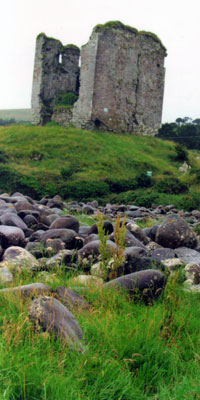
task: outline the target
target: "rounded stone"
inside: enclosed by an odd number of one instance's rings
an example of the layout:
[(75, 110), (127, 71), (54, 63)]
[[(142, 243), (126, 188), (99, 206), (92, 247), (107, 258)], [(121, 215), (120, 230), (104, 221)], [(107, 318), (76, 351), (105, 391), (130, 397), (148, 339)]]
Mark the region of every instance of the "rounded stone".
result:
[(49, 229), (41, 235), (41, 239), (44, 243), (45, 242), (49, 239), (53, 239), (58, 238), (62, 240), (65, 244), (65, 247), (69, 249), (71, 249), (75, 248), (76, 242), (76, 232), (72, 230), (68, 229)]
[(39, 268), (39, 264), (35, 257), (28, 251), (26, 249), (16, 246), (11, 246), (5, 250), (3, 257), (3, 262), (7, 262), (10, 266), (13, 269), (20, 268), (20, 269), (25, 267), (26, 268), (30, 270), (36, 270)]
[(62, 229), (64, 228), (73, 230), (78, 233), (79, 229), (79, 222), (77, 218), (73, 216), (67, 215), (69, 216), (62, 216), (55, 219), (56, 220), (52, 222), (49, 228), (50, 229)]
[(54, 298), (46, 296), (41, 296), (34, 300), (33, 300), (29, 308), (29, 318), (35, 322), (36, 324), (40, 324), (44, 330), (49, 332), (55, 339), (58, 337), (63, 338), (67, 344), (78, 349), (79, 351), (83, 351), (83, 347), (80, 341), (82, 338), (82, 331), (77, 321), (71, 312), (63, 305), (59, 301)]
[(25, 222), (16, 214), (12, 213), (7, 213), (7, 212), (0, 217), (0, 221), (2, 225), (11, 226), (15, 226), (23, 230), (24, 231), (26, 231), (28, 227), (27, 226)]
[(141, 295), (143, 299), (147, 302), (151, 299), (156, 298), (160, 295), (166, 283), (165, 276), (161, 272), (156, 270), (150, 269), (151, 270), (146, 270), (133, 273), (117, 278), (104, 284), (104, 288), (115, 287), (120, 290), (120, 289), (125, 290), (133, 296)]
[(10, 226), (0, 225), (0, 240), (1, 246), (5, 249), (11, 246), (17, 246), (24, 247), (26, 243), (25, 240), (25, 236), (23, 230), (17, 227)]
[(197, 238), (195, 233), (183, 219), (176, 215), (172, 215), (164, 221), (164, 223), (158, 227), (155, 240), (156, 242), (164, 247), (170, 248), (174, 249), (180, 247), (184, 247), (195, 248), (197, 242)]

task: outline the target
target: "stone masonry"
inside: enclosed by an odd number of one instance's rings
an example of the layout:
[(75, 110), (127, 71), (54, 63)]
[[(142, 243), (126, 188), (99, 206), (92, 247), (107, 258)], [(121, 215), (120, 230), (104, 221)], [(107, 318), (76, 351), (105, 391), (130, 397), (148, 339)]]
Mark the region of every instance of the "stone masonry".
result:
[[(155, 135), (160, 127), (161, 122), (165, 74), (164, 61), (166, 50), (157, 36), (148, 32), (139, 32), (135, 29), (124, 25), (119, 20), (95, 27), (88, 43), (81, 48), (81, 67), (79, 97), (73, 108), (73, 115), (72, 122), (74, 126), (86, 129), (94, 129), (103, 131), (124, 132)], [(79, 49), (70, 48), (71, 64), (66, 64), (69, 72), (65, 74), (65, 65), (60, 66), (58, 60), (59, 55), (62, 44), (57, 40), (48, 38), (42, 34), (37, 40), (32, 99), (33, 108), (36, 123), (44, 123), (52, 114), (53, 99), (61, 89), (63, 93), (70, 91), (77, 93), (78, 88), (77, 81), (77, 64), (79, 57)]]
[(78, 47), (71, 45), (63, 46), (61, 42), (55, 39), (47, 37), (46, 35), (42, 33), (36, 38), (36, 47), (34, 69), (32, 95), (32, 104), (33, 120), (35, 124), (43, 124), (51, 120), (51, 118), (53, 111), (54, 102), (57, 95), (68, 92), (78, 93), (79, 85), (79, 63), (80, 51)]
[(165, 72), (164, 67), (164, 58), (166, 55), (166, 51), (159, 39), (152, 34), (138, 32), (134, 29), (115, 22), (95, 27), (88, 43), (82, 47), (81, 54), (81, 81), (79, 98), (74, 107), (73, 118), (73, 122), (75, 126), (88, 129), (95, 128), (118, 132), (133, 132), (147, 134), (156, 134), (161, 122)]

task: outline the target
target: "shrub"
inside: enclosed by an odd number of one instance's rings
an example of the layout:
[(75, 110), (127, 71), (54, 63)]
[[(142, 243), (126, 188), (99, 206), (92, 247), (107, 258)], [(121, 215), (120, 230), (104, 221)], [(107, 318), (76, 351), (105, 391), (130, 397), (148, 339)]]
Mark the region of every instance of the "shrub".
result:
[(106, 180), (106, 182), (109, 186), (110, 191), (114, 193), (118, 193), (125, 192), (129, 190), (135, 190), (133, 189), (137, 188), (137, 181), (133, 179), (133, 180), (131, 179), (127, 180), (123, 179), (120, 179), (116, 180)]
[(85, 201), (107, 195), (109, 192), (109, 187), (107, 183), (105, 182), (83, 181), (81, 182), (69, 183), (64, 187), (60, 187), (59, 192), (60, 190), (61, 197), (62, 195), (65, 199), (70, 198), (71, 198), (75, 200)]
[(185, 146), (179, 143), (177, 143), (175, 147), (176, 155), (176, 159), (179, 161), (188, 161), (188, 152)]
[(62, 177), (64, 180), (68, 180), (73, 174), (81, 170), (80, 169), (79, 165), (77, 165), (77, 162), (73, 162), (69, 164), (69, 166), (62, 168), (60, 172)]
[(6, 163), (8, 161), (9, 157), (7, 155), (4, 150), (0, 150), (0, 163)]
[(177, 194), (187, 192), (188, 190), (188, 186), (187, 184), (182, 182), (177, 178), (170, 177), (170, 178), (163, 180), (159, 181), (154, 187), (155, 191), (163, 193), (173, 194)]
[(77, 101), (78, 97), (75, 93), (71, 92), (66, 92), (68, 93), (61, 94), (56, 97), (54, 102), (56, 106), (58, 105), (69, 106), (73, 106), (73, 104)]
[[(121, 219), (120, 213), (117, 213), (117, 216), (114, 227), (114, 239), (117, 246), (117, 250), (115, 251), (107, 248), (106, 243), (108, 239), (108, 234), (105, 234), (105, 231), (103, 227), (104, 223), (103, 214), (98, 213), (97, 217), (98, 223), (97, 222), (98, 232), (98, 236), (100, 243), (99, 248), (101, 260), (100, 266), (104, 274), (104, 280), (111, 279), (115, 279), (118, 275), (118, 270), (121, 265), (124, 261), (124, 254), (123, 254), (125, 247), (125, 241), (126, 229), (125, 224), (126, 220), (125, 216), (122, 222)], [(108, 264), (111, 258), (111, 256), (113, 260), (110, 271), (109, 273)]]
[(141, 173), (136, 176), (137, 186), (140, 187), (144, 187), (146, 188), (151, 186), (151, 178), (144, 173), (143, 172)]

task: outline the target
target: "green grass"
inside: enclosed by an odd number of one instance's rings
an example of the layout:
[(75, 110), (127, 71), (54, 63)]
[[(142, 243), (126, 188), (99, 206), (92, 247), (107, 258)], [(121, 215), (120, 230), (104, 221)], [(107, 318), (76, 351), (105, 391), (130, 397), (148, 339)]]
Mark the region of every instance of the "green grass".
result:
[[(200, 325), (199, 321), (200, 303), (198, 294), (193, 295), (182, 291), (176, 280), (168, 282), (164, 296), (152, 306), (134, 302), (124, 294), (120, 295), (113, 290), (107, 292), (101, 289), (89, 288), (83, 297), (91, 304), (89, 310), (77, 310), (74, 314), (83, 330), (84, 341), (86, 350), (83, 354), (78, 353), (69, 349), (60, 341), (55, 342), (47, 333), (35, 331), (32, 324), (27, 317), (30, 300), (22, 301), (19, 296), (13, 297), (9, 295), (0, 297), (0, 327), (0, 391), (2, 399), (57, 400), (75, 399), (86, 400), (140, 400), (175, 400), (198, 399), (200, 395), (200, 374), (199, 337)], [(33, 277), (26, 275), (16, 276), (13, 286), (20, 282), (26, 283), (38, 280), (37, 276)], [(70, 285), (69, 276), (62, 270), (56, 270), (57, 276), (60, 284)]]
[[(0, 179), (0, 191), (15, 191), (18, 184), (18, 190), (37, 198), (47, 194), (52, 196), (58, 193), (66, 199), (84, 201), (97, 199), (103, 203), (108, 202), (132, 202), (141, 205), (147, 205), (154, 202), (166, 204), (173, 202), (178, 208), (183, 208), (185, 201), (187, 209), (199, 206), (199, 187), (196, 174), (200, 168), (200, 163), (195, 157), (195, 153), (190, 153), (189, 159), (195, 173), (184, 176), (177, 170), (181, 164), (176, 159), (175, 145), (171, 142), (163, 141), (154, 137), (138, 136), (133, 135), (83, 131), (78, 129), (53, 126), (38, 127), (34, 126), (12, 126), (0, 128), (0, 148), (8, 157), (7, 163), (3, 165), (4, 173), (0, 164), (0, 175), (6, 175), (5, 180)], [(158, 193), (154, 188), (159, 181), (164, 181), (176, 178), (189, 185), (189, 192), (175, 195), (167, 193)], [(147, 171), (153, 171), (149, 189), (142, 184), (139, 178), (141, 174), (146, 174)], [(34, 160), (34, 153), (41, 155), (40, 160)], [(196, 199), (194, 204), (195, 194), (196, 192)]]

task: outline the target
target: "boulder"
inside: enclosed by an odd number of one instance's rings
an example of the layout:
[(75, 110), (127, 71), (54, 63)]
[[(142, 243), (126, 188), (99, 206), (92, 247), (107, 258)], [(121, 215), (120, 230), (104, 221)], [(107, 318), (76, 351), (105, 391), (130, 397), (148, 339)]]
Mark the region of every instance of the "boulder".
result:
[(79, 222), (77, 218), (74, 216), (69, 215), (65, 216), (62, 216), (55, 219), (51, 224), (49, 228), (50, 229), (62, 229), (64, 228), (73, 230), (78, 233), (79, 231)]
[(26, 243), (25, 238), (25, 236), (23, 230), (17, 227), (10, 226), (0, 225), (0, 242), (1, 246), (5, 249), (11, 246), (17, 246), (24, 247)]
[(94, 233), (93, 234), (89, 234), (84, 240), (84, 246), (89, 243), (93, 241), (95, 241), (99, 240), (98, 235)]
[(162, 264), (163, 264), (171, 271), (175, 269), (176, 270), (180, 267), (184, 266), (183, 265), (183, 262), (178, 258), (172, 258), (170, 259), (162, 260)]
[(25, 232), (26, 232), (27, 228), (28, 228), (24, 221), (16, 214), (7, 212), (0, 217), (0, 221), (1, 225), (12, 226), (13, 226), (17, 227), (21, 229)]
[(186, 278), (191, 280), (192, 284), (200, 284), (200, 265), (197, 264), (193, 262), (189, 262), (185, 267), (185, 274)]
[(76, 242), (76, 232), (72, 230), (68, 229), (49, 229), (41, 235), (41, 240), (44, 242), (51, 238), (52, 239), (58, 238), (62, 240), (65, 244), (65, 246), (67, 249), (71, 249), (75, 248)]
[(159, 248), (154, 250), (153, 250), (151, 254), (151, 257), (156, 260), (160, 261), (168, 259), (175, 258), (175, 253), (173, 249), (169, 248)]
[(99, 277), (89, 275), (85, 275), (81, 274), (83, 275), (78, 275), (77, 277), (73, 278), (73, 284), (79, 284), (87, 286), (101, 287), (103, 284), (103, 279)]
[[(105, 220), (103, 224), (103, 229), (105, 232), (105, 234), (111, 234), (113, 231), (113, 226), (111, 222)], [(89, 235), (94, 234), (98, 234), (98, 229), (97, 224), (93, 224), (90, 228), (88, 234)]]
[(10, 268), (14, 270), (18, 268), (26, 268), (29, 270), (35, 271), (39, 268), (39, 264), (37, 260), (30, 252), (25, 249), (18, 246), (11, 246), (5, 250), (3, 257), (3, 262), (5, 263), (6, 262), (10, 267)]
[(78, 350), (82, 352), (84, 349), (80, 341), (82, 338), (82, 331), (77, 321), (71, 312), (63, 305), (59, 301), (54, 298), (46, 296), (41, 296), (33, 300), (29, 308), (29, 317), (36, 325), (40, 325), (44, 331), (48, 331), (56, 340), (58, 337), (63, 338), (67, 345), (71, 346)]
[(15, 203), (15, 208), (17, 211), (17, 212), (25, 210), (35, 210), (35, 209), (34, 205), (30, 203), (26, 200), (27, 201), (23, 200), (21, 201), (19, 201)]
[(197, 242), (197, 238), (194, 232), (185, 221), (185, 220), (176, 215), (172, 215), (165, 220), (163, 224), (158, 227), (155, 240), (157, 243), (164, 247), (175, 249), (179, 247), (184, 247), (195, 248)]
[(13, 282), (13, 276), (11, 272), (10, 272), (8, 268), (4, 267), (0, 268), (0, 283), (3, 284)]
[(56, 288), (54, 292), (58, 296), (58, 300), (62, 302), (69, 310), (78, 309), (86, 309), (86, 311), (89, 307), (89, 304), (83, 299), (84, 298), (70, 289), (62, 286), (60, 286)]
[[(128, 247), (143, 247), (141, 248), (145, 249), (145, 247), (142, 242), (141, 242), (137, 239), (136, 238), (129, 230), (126, 230), (125, 239), (125, 246)], [(113, 232), (110, 236), (110, 240), (114, 241), (114, 235)]]
[(32, 215), (26, 215), (23, 220), (25, 224), (29, 227), (33, 227), (32, 226), (37, 224), (38, 220)]
[(59, 239), (53, 239), (49, 238), (49, 240), (48, 238), (45, 244), (45, 248), (51, 255), (54, 254), (58, 253), (60, 250), (64, 250), (65, 248), (65, 244), (62, 240), (58, 238)]
[(128, 222), (126, 225), (126, 227), (136, 238), (137, 239), (145, 245), (149, 243), (150, 241), (150, 240), (143, 230), (135, 223), (133, 222)]
[(45, 252), (44, 246), (40, 243), (42, 242), (31, 242), (29, 241), (26, 246), (25, 249), (35, 257), (38, 258), (40, 258), (44, 256)]
[(104, 288), (109, 288), (114, 287), (120, 290), (121, 289), (127, 291), (130, 295), (134, 296), (141, 298), (142, 297), (144, 301), (148, 303), (150, 299), (157, 298), (161, 293), (166, 283), (165, 276), (161, 272), (156, 270), (150, 269), (151, 270), (146, 270), (133, 273), (117, 278), (104, 284)]
[(188, 263), (193, 262), (197, 264), (200, 264), (200, 254), (198, 251), (185, 247), (175, 248), (175, 253), (176, 257), (178, 257), (182, 262), (187, 264)]
[(77, 260), (77, 254), (72, 250), (60, 250), (57, 254), (50, 258), (46, 261), (46, 266), (47, 268), (60, 266), (61, 265), (65, 265), (67, 270), (76, 269), (71, 264), (76, 262)]
[[(100, 253), (99, 249), (100, 243), (100, 241), (99, 240), (95, 240), (93, 241), (88, 243), (84, 246), (78, 251), (78, 255), (82, 258), (86, 257), (91, 257), (95, 255), (98, 256)], [(112, 251), (114, 251), (115, 252), (117, 248), (116, 244), (112, 241), (111, 240), (107, 240), (106, 245), (107, 249), (110, 249), (112, 255)]]
[(31, 283), (33, 284), (24, 285), (16, 287), (10, 288), (1, 289), (0, 292), (0, 296), (1, 294), (5, 295), (9, 294), (14, 295), (18, 294), (23, 297), (30, 297), (35, 296), (43, 294), (50, 294), (52, 290), (51, 289), (50, 287), (41, 283)]

